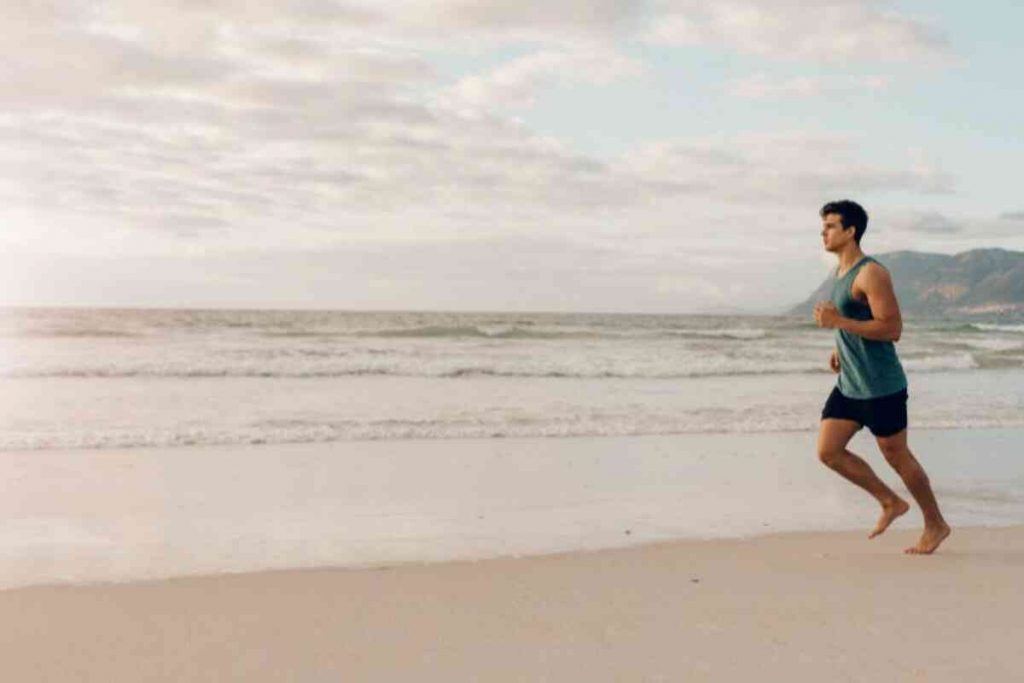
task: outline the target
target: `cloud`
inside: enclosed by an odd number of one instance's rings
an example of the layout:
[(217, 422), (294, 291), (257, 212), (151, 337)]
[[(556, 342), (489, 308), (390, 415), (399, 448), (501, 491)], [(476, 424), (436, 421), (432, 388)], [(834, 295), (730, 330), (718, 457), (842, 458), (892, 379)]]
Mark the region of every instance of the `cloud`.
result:
[[(232, 72), (222, 81), (206, 82), (187, 93), (166, 90), (102, 93), (80, 110), (50, 111), (0, 117), (0, 159), (20, 172), (0, 184), (0, 195), (6, 203), (34, 206), (33, 215), (2, 236), (8, 249), (61, 242), (63, 248), (102, 253), (113, 244), (146, 252), (181, 249), (186, 242), (215, 250), (240, 242), (267, 249), (286, 248), (296, 240), (319, 246), (384, 238), (396, 242), (518, 234), (584, 232), (595, 239), (634, 234), (638, 225), (656, 235), (668, 231), (675, 246), (722, 220), (727, 244), (750, 202), (817, 205), (830, 196), (900, 191), (923, 194), (949, 192), (954, 180), (938, 166), (912, 161), (897, 167), (868, 162), (857, 137), (802, 133), (724, 135), (661, 141), (643, 145), (617, 159), (595, 160), (485, 110), (459, 108), (409, 91), (407, 78), (385, 68), (386, 76), (375, 83), (344, 77), (337, 79)], [(52, 226), (46, 234), (30, 227), (44, 214)], [(374, 72), (374, 54), (363, 54), (364, 71)], [(403, 63), (392, 56), (381, 56), (382, 64)], [(677, 231), (681, 220), (688, 226), (686, 236)]]
[(940, 235), (950, 235), (964, 232), (965, 228), (963, 224), (954, 221), (939, 212), (926, 212), (906, 219), (899, 224), (899, 228), (910, 232), (935, 234)]
[[(28, 253), (88, 259), (135, 257), (165, 264), (193, 257), (225, 270), (240, 244), (269, 258), (300, 246), (315, 252), (384, 244), (410, 266), (424, 243), (437, 244), (482, 264), (485, 249), (507, 249), (550, 270), (560, 261), (580, 259), (566, 280), (595, 267), (635, 282), (632, 297), (654, 272), (670, 290), (682, 281), (680, 261), (660, 262), (663, 254), (685, 253), (699, 277), (706, 273), (714, 289), (727, 280), (728, 265), (711, 264), (716, 252), (754, 259), (750, 227), (769, 213), (780, 250), (804, 242), (804, 220), (826, 199), (860, 193), (944, 193), (955, 183), (940, 166), (908, 155), (898, 163), (873, 162), (868, 139), (808, 132), (736, 134), (650, 141), (620, 155), (595, 158), (507, 117), (509, 108), (529, 106), (547, 86), (568, 84), (601, 85), (645, 74), (643, 63), (617, 48), (637, 38), (642, 23), (680, 16), (713, 23), (703, 38), (732, 50), (751, 51), (706, 3), (647, 4), (615, 0), (518, 1), (400, 0), (390, 3), (313, 0), (132, 2), (124, 0), (90, 3), (16, 3), (4, 28), (10, 57), (0, 68), (0, 162), (9, 171), (0, 178), (5, 225), (0, 248), (11, 260)], [(435, 55), (494, 55), (493, 47), (526, 40), (531, 51), (477, 72), (446, 81)], [(807, 23), (790, 4), (745, 3), (721, 7), (756, 5), (770, 40), (780, 40)], [(741, 96), (771, 97), (816, 90), (827, 94), (835, 82), (792, 83), (765, 78), (741, 87)], [(614, 260), (585, 249), (552, 246), (575, 237), (616, 254)], [(428, 248), (442, 269), (458, 265)], [(614, 277), (595, 278), (594, 288), (612, 288)], [(889, 5), (876, 1), (864, 11), (885, 14)], [(872, 83), (838, 80), (844, 88), (870, 87)]]
[(947, 253), (956, 253), (972, 249), (996, 247), (1011, 249), (1024, 250), (1024, 234), (1016, 222), (997, 218), (974, 215), (951, 216), (936, 211), (914, 212), (888, 207), (872, 213), (870, 231), (877, 235), (872, 244), (875, 251), (909, 249)]
[(571, 40), (605, 38), (626, 32), (638, 22), (641, 13), (638, 4), (629, 0), (561, 0), (554, 2), (547, 0), (495, 0), (484, 3), (473, 0), (397, 0), (381, 5), (388, 22), (416, 34), (450, 35), (451, 30), (471, 37), (484, 36), (492, 40), (545, 41), (560, 36)]
[(920, 162), (897, 168), (870, 163), (863, 160), (858, 150), (858, 138), (851, 136), (795, 132), (791, 133), (750, 133), (728, 136), (711, 136), (685, 141), (664, 141), (643, 146), (629, 156), (627, 164), (637, 175), (690, 182), (705, 189), (706, 195), (739, 202), (760, 200), (801, 201), (815, 202), (822, 197), (904, 190), (924, 194), (941, 194), (950, 192), (954, 182), (950, 175), (937, 166)]
[(842, 96), (859, 92), (874, 92), (886, 89), (892, 84), (892, 78), (883, 75), (822, 77), (803, 76), (781, 79), (775, 79), (763, 73), (759, 73), (727, 83), (724, 88), (729, 95), (744, 99), (799, 98), (830, 96)]
[[(636, 39), (645, 23), (658, 27), (655, 34), (679, 43), (674, 26), (689, 26), (686, 40), (757, 54), (775, 51), (796, 58), (874, 59), (945, 52), (945, 41), (927, 26), (897, 14), (882, 0), (830, 0), (810, 11), (794, 0), (734, 0), (713, 5), (689, 0), (667, 0), (650, 5), (622, 0), (501, 0), (484, 4), (467, 0), (396, 0), (388, 3), (318, 0), (270, 0), (256, 4), (233, 0), (170, 0), (156, 4), (117, 0), (93, 3), (20, 3), (10, 11), (3, 36), (9, 57), (0, 65), (0, 101), (7, 107), (79, 107), (96, 96), (162, 92), (190, 93), (194, 98), (207, 95), (212, 86), (230, 87), (235, 79), (296, 79), (328, 87), (341, 83), (401, 83), (422, 88), (435, 74), (423, 50), (478, 51), (518, 42), (538, 45), (537, 51), (486, 73), (468, 76), (452, 89), (468, 101), (494, 100), (512, 104), (528, 103), (539, 85), (568, 77), (597, 84), (641, 72), (641, 64), (617, 53), (608, 46)], [(760, 96), (820, 90), (821, 85), (803, 80), (776, 83), (748, 79), (733, 86), (741, 94)], [(876, 87), (870, 78), (850, 87)], [(822, 30), (822, 26), (852, 27), (846, 31)]]
[(645, 70), (640, 62), (610, 50), (579, 49), (574, 51), (560, 50), (542, 50), (510, 61), (487, 73), (468, 76), (460, 80), (444, 94), (453, 104), (495, 109), (530, 106), (542, 85), (557, 82), (579, 82), (597, 85), (604, 85), (625, 77), (641, 75)]
[[(241, 247), (210, 254), (156, 254), (126, 260), (114, 254), (66, 255), (49, 253), (17, 258), (0, 251), (0, 268), (5, 286), (0, 289), (0, 304), (68, 304), (70, 299), (59, 278), (37, 276), (41, 273), (60, 273), (78, 283), (75, 303), (134, 306), (141, 295), (149, 305), (222, 307), (251, 306), (290, 308), (470, 310), (672, 312), (720, 312), (738, 299), (752, 308), (784, 305), (801, 297), (817, 282), (817, 272), (808, 281), (796, 280), (765, 293), (763, 283), (776, 266), (740, 248), (727, 253), (700, 249), (638, 253), (615, 244), (596, 246), (593, 241), (549, 236), (507, 236), (482, 239), (439, 239), (406, 244), (378, 241), (313, 248), (298, 244), (272, 253)], [(795, 255), (791, 275), (806, 272), (808, 264)], [(734, 272), (741, 269), (748, 277), (737, 279)]]
[(142, 29), (147, 41), (170, 45), (200, 41), (204, 28), (217, 40), (248, 33), (293, 37), (329, 31), (336, 41), (381, 45), (413, 42), (432, 48), (452, 47), (453, 39), (464, 45), (493, 47), (514, 42), (604, 41), (635, 29), (642, 14), (640, 7), (629, 0), (494, 0), (485, 3), (474, 0), (391, 0), (385, 3), (374, 0), (266, 0), (257, 4), (238, 0), (212, 0), (200, 3), (189, 0), (167, 0), (157, 5), (126, 0), (104, 0), (91, 13), (100, 23), (125, 25)]
[(221, 78), (233, 68), (228, 61), (214, 54), (174, 56), (130, 40), (78, 28), (62, 29), (48, 27), (37, 31), (18, 34), (4, 33), (4, 39), (10, 54), (0, 65), (0, 100), (7, 110), (55, 106), (76, 107), (88, 102), (97, 95), (117, 89), (176, 87), (184, 89), (201, 86)]
[(1024, 211), (1012, 211), (1010, 212), (1005, 212), (999, 216), (999, 220), (1010, 221), (1024, 221)]
[(891, 0), (727, 0), (711, 3), (694, 0), (660, 0), (647, 38), (653, 42), (674, 45), (703, 45), (728, 48), (743, 53), (780, 59), (808, 59), (826, 63), (911, 61), (945, 59), (950, 51), (949, 41), (939, 29), (925, 22), (897, 13)]
[[(3, 235), (7, 246), (42, 240), (34, 225), (45, 219), (66, 248), (101, 249), (131, 233), (139, 245), (175, 245), (143, 234), (200, 238), (210, 245), (240, 239), (271, 246), (297, 230), (320, 243), (382, 234), (410, 240), (423, 233), (452, 235), (529, 226), (555, 208), (620, 203), (645, 190), (594, 161), (477, 106), (466, 112), (437, 96), (444, 85), (409, 34), (432, 31), (450, 44), (451, 29), (473, 38), (476, 32), (536, 29), (554, 38), (572, 24), (595, 36), (622, 24), (632, 13), (630, 2), (505, 3), (402, 2), (386, 5), (300, 0), (277, 0), (253, 6), (233, 0), (199, 3), (180, 1), (151, 6), (127, 2), (76, 3), (22, 8), (23, 37), (13, 36), (12, 58), (0, 66), (0, 98), (10, 105), (0, 117), (0, 162), (20, 170), (0, 183), (0, 197), (28, 208), (19, 214), (24, 222)], [(596, 84), (639, 71), (637, 62), (592, 44), (537, 52), (460, 85), (461, 106), (484, 101), (511, 102), (548, 82), (573, 78)]]

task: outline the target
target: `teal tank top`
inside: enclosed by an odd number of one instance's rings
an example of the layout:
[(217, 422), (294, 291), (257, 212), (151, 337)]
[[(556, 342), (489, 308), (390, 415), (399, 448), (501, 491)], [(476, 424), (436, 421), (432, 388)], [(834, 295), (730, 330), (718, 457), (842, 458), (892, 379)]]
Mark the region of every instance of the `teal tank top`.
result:
[[(841, 368), (837, 384), (840, 393), (849, 398), (860, 399), (874, 398), (896, 393), (907, 388), (907, 381), (904, 371), (896, 353), (894, 343), (890, 341), (872, 340), (836, 328), (835, 335)], [(851, 296), (851, 288), (856, 275), (865, 264), (878, 262), (873, 258), (866, 256), (859, 261), (842, 277), (836, 277), (832, 290), (831, 297), (841, 316), (861, 321), (873, 319), (870, 307), (867, 302), (858, 301)]]

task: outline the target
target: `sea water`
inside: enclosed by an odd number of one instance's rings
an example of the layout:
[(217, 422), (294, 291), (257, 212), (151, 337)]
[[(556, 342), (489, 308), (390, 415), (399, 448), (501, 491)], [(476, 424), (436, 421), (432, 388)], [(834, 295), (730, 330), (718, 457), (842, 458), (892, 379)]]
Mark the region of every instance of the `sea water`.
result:
[[(311, 566), (359, 566), (596, 548), (688, 537), (721, 537), (797, 530), (864, 529), (878, 513), (869, 497), (819, 464), (813, 450), (821, 406), (836, 379), (827, 366), (833, 335), (800, 318), (567, 314), (22, 309), (0, 312), (0, 588), (55, 582), (103, 581)], [(1019, 524), (1024, 518), (1024, 325), (1011, 321), (908, 320), (898, 350), (909, 375), (912, 446), (929, 471), (945, 513), (954, 526)], [(903, 489), (864, 431), (851, 442), (892, 486)], [(907, 515), (898, 526), (919, 529), (919, 517)]]
[[(834, 334), (800, 317), (594, 314), (62, 309), (8, 309), (0, 312), (0, 450), (251, 444), (440, 438), (588, 436), (815, 431), (822, 405), (836, 378), (827, 368)], [(933, 320), (908, 320), (897, 348), (910, 380), (912, 428), (1024, 427), (1024, 324), (1014, 321)]]

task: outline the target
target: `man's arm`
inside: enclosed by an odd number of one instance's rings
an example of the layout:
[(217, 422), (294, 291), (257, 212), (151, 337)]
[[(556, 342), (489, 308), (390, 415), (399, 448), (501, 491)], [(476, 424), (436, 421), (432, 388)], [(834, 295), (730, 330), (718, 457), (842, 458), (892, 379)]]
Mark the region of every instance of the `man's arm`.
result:
[(858, 321), (840, 316), (834, 304), (828, 300), (820, 302), (815, 306), (814, 316), (819, 326), (827, 328), (837, 328), (868, 339), (884, 341), (898, 341), (902, 332), (902, 320), (889, 273), (885, 269), (874, 264), (867, 264), (855, 278), (855, 282), (866, 295), (874, 320)]

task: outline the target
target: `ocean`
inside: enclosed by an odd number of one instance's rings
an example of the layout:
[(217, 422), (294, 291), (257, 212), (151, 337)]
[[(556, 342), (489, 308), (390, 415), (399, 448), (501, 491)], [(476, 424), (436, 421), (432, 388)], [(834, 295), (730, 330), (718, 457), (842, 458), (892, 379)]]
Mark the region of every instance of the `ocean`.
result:
[[(7, 309), (0, 312), (0, 451), (492, 437), (540, 437), (810, 431), (817, 428), (821, 405), (836, 380), (826, 366), (834, 334), (795, 317), (525, 313), (366, 312), (236, 310)], [(910, 379), (911, 429), (1024, 427), (1024, 325), (1016, 321), (908, 320), (897, 348)]]
[[(182, 575), (321, 566), (364, 566), (592, 549), (688, 537), (730, 537), (789, 531), (867, 528), (875, 520), (875, 505), (867, 496), (819, 464), (813, 450), (821, 407), (836, 378), (826, 367), (833, 334), (802, 319), (779, 317), (486, 313), (19, 309), (0, 312), (0, 479), (8, 483), (0, 503), (0, 588), (49, 583), (140, 580)], [(1013, 322), (909, 321), (898, 347), (910, 377), (912, 446), (926, 465), (947, 517), (954, 526), (1018, 524), (1024, 512), (1020, 447), (1024, 415), (1024, 326)], [(881, 476), (898, 485), (864, 431), (850, 445), (875, 463)]]

